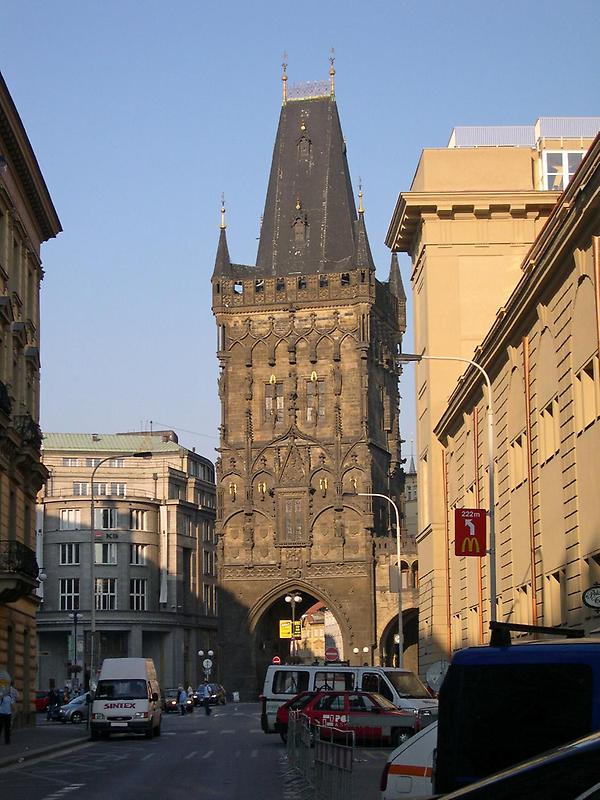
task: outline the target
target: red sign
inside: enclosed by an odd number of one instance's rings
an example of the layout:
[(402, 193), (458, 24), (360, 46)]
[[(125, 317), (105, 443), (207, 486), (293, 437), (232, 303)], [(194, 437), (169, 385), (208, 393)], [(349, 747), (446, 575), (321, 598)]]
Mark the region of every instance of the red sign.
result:
[(277, 665), (281, 664), (281, 658), (277, 655), (272, 658), (272, 663)]
[(486, 554), (486, 511), (483, 509), (455, 509), (455, 554), (458, 556), (465, 556), (484, 557)]
[(325, 659), (331, 662), (339, 660), (339, 650), (335, 647), (328, 647), (325, 651)]

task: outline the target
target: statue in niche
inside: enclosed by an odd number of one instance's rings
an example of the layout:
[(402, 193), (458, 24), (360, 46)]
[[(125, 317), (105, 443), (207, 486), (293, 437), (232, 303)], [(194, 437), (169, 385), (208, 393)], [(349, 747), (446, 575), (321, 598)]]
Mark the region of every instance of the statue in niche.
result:
[(339, 397), (341, 395), (342, 387), (342, 377), (341, 370), (339, 362), (335, 361), (333, 365), (333, 382), (334, 394)]
[(246, 388), (245, 395), (245, 400), (252, 400), (253, 392), (253, 378), (251, 372), (249, 372), (245, 379)]

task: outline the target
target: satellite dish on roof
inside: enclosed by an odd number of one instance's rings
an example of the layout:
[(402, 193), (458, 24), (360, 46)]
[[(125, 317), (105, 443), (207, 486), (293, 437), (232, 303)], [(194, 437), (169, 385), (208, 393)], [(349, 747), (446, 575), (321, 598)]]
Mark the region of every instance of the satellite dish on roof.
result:
[(450, 664), (445, 660), (440, 660), (433, 663), (427, 670), (425, 675), (426, 681), (429, 687), (438, 693), (447, 671)]

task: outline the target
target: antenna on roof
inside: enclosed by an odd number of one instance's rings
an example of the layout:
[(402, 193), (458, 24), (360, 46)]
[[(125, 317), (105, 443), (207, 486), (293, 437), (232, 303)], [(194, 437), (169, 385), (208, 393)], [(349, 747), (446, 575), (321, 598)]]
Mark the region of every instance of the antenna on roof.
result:
[(358, 190), (359, 204), (358, 213), (364, 213), (363, 201), (362, 182), (362, 178), (359, 177), (359, 192)]
[(333, 46), (330, 50), (330, 54), (329, 58), (330, 66), (329, 74), (330, 78), (330, 94), (333, 99), (335, 96), (335, 70), (334, 65), (335, 59), (334, 50)]
[(225, 215), (225, 197), (223, 192), (221, 195), (221, 222), (220, 226), (221, 230), (226, 228)]
[(282, 105), (285, 105), (287, 101), (287, 80), (288, 80), (286, 72), (288, 63), (288, 57), (287, 52), (284, 51), (283, 55), (282, 70)]

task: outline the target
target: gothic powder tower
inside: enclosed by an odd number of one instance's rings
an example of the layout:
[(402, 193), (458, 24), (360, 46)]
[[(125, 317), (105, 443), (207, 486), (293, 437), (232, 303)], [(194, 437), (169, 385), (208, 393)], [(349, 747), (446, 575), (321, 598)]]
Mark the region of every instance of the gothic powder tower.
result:
[(292, 618), (286, 595), (302, 597), (294, 609), (296, 619), (316, 609), (326, 611), (337, 625), (340, 657), (355, 663), (379, 663), (390, 656), (383, 653), (382, 636), (397, 627), (397, 595), (389, 595), (387, 570), (384, 587), (378, 586), (379, 564), (395, 550), (395, 533), (390, 527), (387, 503), (357, 493), (382, 493), (400, 501), (402, 475), (398, 421), (398, 353), (405, 326), (405, 297), (394, 255), (388, 283), (378, 282), (366, 232), (361, 198), (356, 210), (334, 92), (332, 63), (329, 82), (293, 87), (287, 92), (284, 66), (283, 98), (255, 267), (232, 263), (227, 246), (224, 208), (212, 285), (212, 305), (218, 327), (219, 393), (222, 408), (220, 454), (217, 464), (218, 508), (217, 516), (220, 635), (220, 672), (227, 689), (240, 691), (243, 699), (255, 699), (266, 667), (275, 654), (289, 660), (290, 642), (279, 639), (279, 620)]

